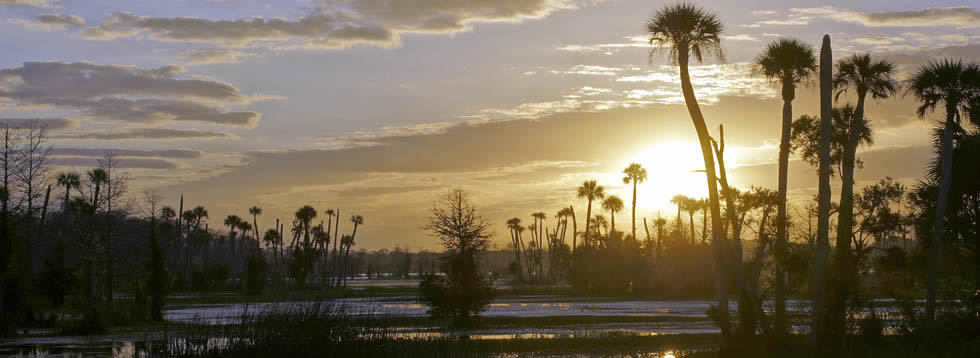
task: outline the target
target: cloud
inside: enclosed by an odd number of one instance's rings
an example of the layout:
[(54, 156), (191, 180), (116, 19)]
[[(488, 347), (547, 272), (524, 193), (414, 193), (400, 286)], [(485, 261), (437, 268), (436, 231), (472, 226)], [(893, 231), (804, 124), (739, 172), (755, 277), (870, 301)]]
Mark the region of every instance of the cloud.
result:
[(136, 128), (117, 132), (96, 132), (67, 135), (52, 136), (51, 138), (56, 139), (95, 140), (132, 140), (136, 139), (147, 140), (199, 139), (231, 138), (233, 136), (226, 133), (210, 131), (187, 130), (160, 128)]
[[(179, 167), (177, 163), (169, 160), (152, 158), (118, 158), (117, 168), (130, 169), (176, 169)], [(100, 167), (99, 162), (100, 158), (84, 157), (58, 157), (56, 156), (49, 159), (53, 166), (72, 167)]]
[(50, 155), (57, 156), (102, 157), (108, 153), (112, 154), (119, 157), (148, 157), (165, 158), (188, 159), (200, 159), (202, 156), (202, 152), (197, 150), (172, 149), (164, 150), (149, 150), (127, 149), (97, 148), (67, 148), (55, 147), (50, 151)]
[(253, 56), (251, 54), (236, 50), (215, 48), (209, 49), (200, 49), (184, 51), (180, 54), (180, 58), (185, 62), (192, 65), (211, 64), (230, 64), (239, 63), (243, 57)]
[(980, 27), (980, 11), (967, 6), (961, 7), (929, 8), (918, 10), (901, 11), (873, 12), (868, 13), (836, 8), (828, 6), (817, 8), (795, 8), (790, 10), (795, 13), (820, 16), (837, 21), (857, 23), (869, 27), (923, 27), (952, 26), (962, 28), (971, 28)]
[(739, 35), (727, 36), (722, 36), (723, 38), (727, 40), (738, 41), (758, 41), (760, 40), (756, 38), (746, 34), (737, 34)]
[(41, 118), (0, 118), (0, 123), (4, 123), (13, 126), (22, 126), (37, 123), (41, 126), (49, 130), (60, 130), (77, 128), (78, 124), (77, 122), (72, 120), (61, 118), (39, 119)]
[(16, 18), (7, 20), (10, 22), (20, 24), (27, 28), (35, 30), (57, 30), (72, 27), (81, 26), (85, 24), (85, 20), (78, 16), (72, 15), (50, 14), (41, 14), (32, 20)]
[(399, 46), (402, 33), (452, 33), (469, 30), (471, 24), (485, 22), (516, 22), (544, 17), (557, 10), (575, 8), (575, 4), (568, 0), (457, 0), (453, 1), (431, 0), (318, 0), (314, 12), (296, 19), (262, 18), (219, 20), (189, 17), (163, 17), (139, 16), (126, 12), (114, 13), (99, 25), (83, 30), (83, 36), (89, 39), (102, 40), (139, 36), (160, 41), (208, 43), (226, 47), (245, 46), (261, 42), (291, 43), (287, 48), (297, 47), (310, 48), (345, 48), (359, 43), (384, 47)]
[(44, 8), (53, 8), (58, 7), (56, 3), (61, 0), (0, 0), (0, 6), (28, 6)]
[(82, 117), (102, 120), (149, 123), (160, 123), (172, 121), (202, 122), (243, 127), (254, 127), (261, 117), (260, 113), (248, 111), (232, 111), (227, 109), (228, 105), (250, 103), (257, 99), (245, 95), (237, 88), (227, 83), (210, 80), (180, 78), (183, 68), (173, 65), (147, 69), (121, 65), (101, 65), (84, 62), (69, 63), (55, 62), (26, 62), (21, 67), (0, 69), (0, 99), (6, 99), (29, 105), (47, 105), (79, 110)]

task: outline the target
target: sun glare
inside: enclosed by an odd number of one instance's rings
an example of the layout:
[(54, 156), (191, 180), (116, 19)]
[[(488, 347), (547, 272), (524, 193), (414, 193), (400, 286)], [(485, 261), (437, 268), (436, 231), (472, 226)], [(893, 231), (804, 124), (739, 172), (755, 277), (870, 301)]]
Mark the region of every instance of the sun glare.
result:
[[(665, 210), (675, 207), (670, 202), (672, 197), (679, 194), (695, 198), (702, 198), (707, 197), (707, 188), (702, 157), (700, 147), (697, 143), (681, 142), (668, 142), (655, 145), (633, 156), (630, 161), (640, 163), (648, 172), (648, 180), (639, 186), (638, 206), (655, 210)], [(726, 168), (735, 168), (735, 158), (734, 150), (726, 152)]]

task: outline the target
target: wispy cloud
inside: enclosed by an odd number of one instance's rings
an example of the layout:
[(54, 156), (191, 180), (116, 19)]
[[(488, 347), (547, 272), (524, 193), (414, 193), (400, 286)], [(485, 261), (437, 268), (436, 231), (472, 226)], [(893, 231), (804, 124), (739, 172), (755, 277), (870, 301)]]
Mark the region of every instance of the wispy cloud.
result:
[(57, 30), (85, 25), (85, 20), (78, 16), (72, 15), (50, 14), (42, 14), (33, 19), (25, 19), (19, 18), (9, 19), (8, 22), (19, 24), (27, 28), (35, 30)]
[(162, 140), (187, 139), (209, 139), (230, 138), (234, 137), (229, 134), (220, 132), (161, 128), (136, 128), (132, 129), (114, 132), (89, 132), (65, 135), (57, 135), (50, 138), (55, 139), (94, 140)]
[(198, 49), (185, 51), (180, 54), (180, 58), (186, 63), (191, 65), (214, 64), (230, 64), (239, 63), (242, 58), (254, 55), (241, 51), (232, 49), (212, 48), (207, 49)]
[(126, 122), (158, 123), (172, 121), (199, 122), (246, 127), (253, 127), (261, 117), (260, 113), (249, 111), (227, 111), (227, 105), (248, 104), (254, 100), (232, 85), (217, 81), (182, 78), (178, 77), (185, 69), (174, 65), (146, 69), (120, 65), (101, 65), (84, 62), (69, 63), (55, 62), (28, 62), (22, 66), (0, 70), (0, 98), (33, 105), (47, 105), (78, 110), (83, 117)]
[(470, 30), (470, 24), (485, 22), (516, 22), (544, 17), (558, 10), (578, 7), (572, 0), (460, 0), (448, 2), (439, 0), (403, 0), (395, 2), (379, 0), (318, 0), (314, 11), (308, 15), (294, 19), (271, 18), (229, 19), (218, 20), (192, 17), (166, 17), (140, 16), (126, 12), (117, 12), (98, 25), (84, 30), (83, 34), (87, 39), (108, 40), (119, 38), (142, 36), (149, 39), (172, 42), (209, 43), (224, 47), (232, 47), (253, 45), (265, 46), (271, 43), (275, 48), (343, 48), (360, 44), (388, 47), (400, 45), (400, 35), (406, 33), (453, 33)]

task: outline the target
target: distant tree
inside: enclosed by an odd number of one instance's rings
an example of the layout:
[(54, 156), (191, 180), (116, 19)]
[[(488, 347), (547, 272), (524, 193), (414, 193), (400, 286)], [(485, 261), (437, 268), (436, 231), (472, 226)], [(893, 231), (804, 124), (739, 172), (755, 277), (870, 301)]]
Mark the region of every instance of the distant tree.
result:
[(255, 250), (257, 254), (260, 249), (259, 228), (257, 224), (257, 216), (262, 214), (262, 209), (256, 206), (252, 206), (254, 207), (249, 208), (249, 214), (253, 215), (253, 222), (255, 242)]
[(602, 207), (610, 212), (611, 228), (611, 233), (615, 234), (615, 217), (616, 213), (620, 211), (624, 208), (624, 204), (622, 200), (618, 196), (612, 195), (606, 198), (602, 203)]
[(472, 319), (488, 306), (494, 297), (493, 278), (482, 272), (477, 265), (477, 257), (488, 249), (493, 234), (488, 223), (477, 212), (467, 193), (461, 189), (452, 189), (439, 199), (434, 205), (425, 228), (440, 241), (446, 251), (443, 258), (445, 276), (427, 275), (420, 284), (418, 294), (419, 300), (429, 306), (431, 315), (447, 317), (453, 320), (454, 325), (467, 326), (472, 323)]
[(631, 233), (634, 240), (636, 240), (636, 214), (637, 192), (637, 185), (646, 181), (647, 179), (647, 170), (637, 163), (632, 163), (622, 171), (625, 175), (622, 181), (626, 184), (633, 184), (632, 212), (631, 213)]
[(605, 192), (603, 187), (598, 185), (595, 180), (588, 180), (583, 182), (582, 186), (578, 187), (578, 192), (577, 194), (578, 198), (584, 198), (588, 200), (588, 202), (584, 242), (584, 246), (588, 247), (590, 244), (590, 222), (592, 203), (595, 200), (602, 200), (605, 196)]

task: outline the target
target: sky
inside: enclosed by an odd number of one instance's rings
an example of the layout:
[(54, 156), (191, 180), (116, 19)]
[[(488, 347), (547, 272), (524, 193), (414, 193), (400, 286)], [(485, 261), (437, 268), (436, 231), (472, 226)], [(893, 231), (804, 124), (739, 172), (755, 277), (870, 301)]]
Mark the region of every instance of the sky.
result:
[[(677, 210), (668, 201), (675, 194), (705, 196), (699, 146), (681, 95), (676, 67), (649, 47), (644, 24), (652, 13), (667, 2), (642, 0), (331, 0), (283, 1), (241, 0), (0, 0), (0, 120), (42, 119), (50, 130), (51, 157), (58, 170), (88, 170), (107, 150), (117, 154), (130, 179), (130, 195), (137, 199), (145, 189), (159, 192), (172, 207), (183, 193), (186, 206), (205, 205), (216, 228), (227, 214), (246, 216), (249, 206), (263, 207), (259, 230), (270, 229), (277, 218), (289, 222), (300, 205), (313, 205), (324, 219), (327, 208), (341, 209), (341, 231), (351, 231), (350, 214), (363, 215), (357, 246), (368, 249), (400, 247), (435, 249), (439, 243), (422, 229), (432, 203), (451, 187), (469, 191), (479, 210), (493, 223), (500, 248), (509, 240), (505, 220), (543, 211), (551, 217), (561, 208), (572, 204), (583, 222), (586, 202), (575, 197), (576, 186), (592, 178), (630, 205), (631, 187), (623, 184), (621, 170), (634, 161), (649, 169), (649, 180), (638, 187), (637, 217), (669, 216)], [(948, 56), (974, 62), (980, 55), (980, 1), (717, 1), (695, 2), (718, 14), (725, 27), (723, 34), (724, 60), (709, 58), (691, 67), (694, 87), (712, 132), (724, 124), (727, 144), (726, 162), (733, 185), (775, 188), (782, 101), (775, 86), (753, 72), (753, 61), (769, 41), (788, 36), (817, 45), (824, 34), (830, 34), (836, 59), (861, 51), (896, 63), (900, 80), (928, 61)], [(915, 117), (913, 98), (901, 94), (866, 105), (876, 142), (858, 152), (865, 166), (855, 174), (858, 188), (888, 175), (912, 186), (932, 156), (929, 133), (939, 116)], [(799, 207), (816, 193), (815, 170), (794, 155), (790, 163), (789, 198)], [(793, 116), (818, 112), (815, 82), (798, 89)], [(628, 227), (629, 215), (617, 214), (618, 227)], [(838, 103), (856, 99), (845, 95)]]

